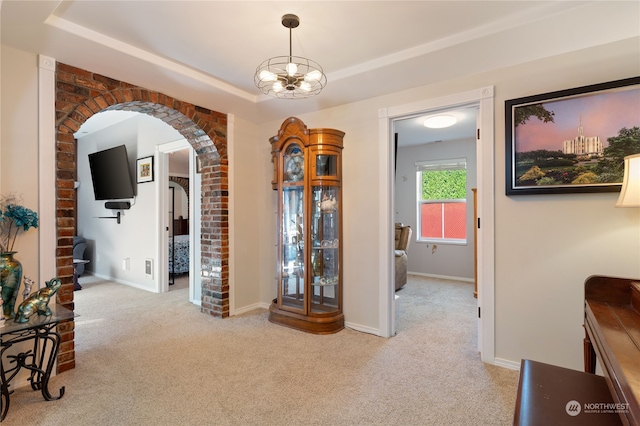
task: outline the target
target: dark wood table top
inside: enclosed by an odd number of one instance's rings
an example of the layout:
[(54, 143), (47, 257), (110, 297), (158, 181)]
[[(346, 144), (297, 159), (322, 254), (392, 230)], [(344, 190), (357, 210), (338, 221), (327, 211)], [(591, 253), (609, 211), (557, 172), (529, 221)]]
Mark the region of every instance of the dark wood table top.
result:
[(640, 425), (640, 281), (622, 278), (595, 276), (589, 278), (585, 283), (585, 327), (596, 353), (614, 400), (622, 404), (628, 404), (628, 408), (621, 415), (622, 420), (631, 425)]

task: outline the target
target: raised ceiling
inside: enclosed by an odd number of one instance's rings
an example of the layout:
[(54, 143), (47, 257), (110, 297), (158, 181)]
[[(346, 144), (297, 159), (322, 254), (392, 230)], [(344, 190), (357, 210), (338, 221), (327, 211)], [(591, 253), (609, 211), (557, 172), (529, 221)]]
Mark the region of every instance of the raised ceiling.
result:
[[(638, 36), (639, 3), (634, 1), (323, 1), (17, 1), (0, 0), (2, 45), (52, 57), (61, 62), (164, 93), (209, 108), (259, 123), (426, 85), (588, 47)], [(293, 32), (293, 53), (319, 61), (328, 77), (328, 85), (318, 97), (304, 100), (267, 99), (253, 84), (255, 67), (268, 57), (288, 54), (288, 33), (279, 20), (285, 13), (297, 13), (302, 23)]]

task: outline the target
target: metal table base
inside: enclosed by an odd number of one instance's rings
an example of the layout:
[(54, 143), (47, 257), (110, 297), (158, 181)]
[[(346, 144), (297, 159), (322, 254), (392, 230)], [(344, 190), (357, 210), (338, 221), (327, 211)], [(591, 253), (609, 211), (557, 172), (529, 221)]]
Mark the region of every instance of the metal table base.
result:
[[(53, 312), (51, 316), (41, 316), (35, 315), (26, 323), (15, 323), (13, 319), (5, 321), (4, 327), (0, 328), (0, 422), (4, 420), (10, 407), (10, 383), (23, 368), (30, 371), (28, 380), (33, 391), (41, 391), (43, 398), (48, 401), (60, 399), (64, 394), (65, 388), (61, 387), (56, 396), (51, 393), (48, 386), (52, 371), (56, 361), (61, 341), (61, 337), (55, 329), (59, 322), (73, 318), (73, 312), (59, 305), (51, 306)], [(23, 342), (30, 342), (27, 349), (22, 346), (17, 354), (9, 349)]]

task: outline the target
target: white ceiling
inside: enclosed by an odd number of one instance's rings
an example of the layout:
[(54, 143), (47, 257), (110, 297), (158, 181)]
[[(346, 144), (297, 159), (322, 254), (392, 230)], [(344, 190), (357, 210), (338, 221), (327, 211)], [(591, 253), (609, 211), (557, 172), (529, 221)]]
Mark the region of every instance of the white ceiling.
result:
[[(209, 108), (259, 123), (426, 85), (639, 35), (639, 1), (629, 1), (287, 1), (28, 1), (0, 0), (2, 44), (54, 58), (58, 61), (167, 94)], [(301, 24), (293, 32), (293, 54), (310, 58), (320, 63), (328, 77), (327, 87), (317, 97), (301, 100), (272, 99), (260, 94), (253, 81), (255, 67), (269, 57), (288, 54), (289, 30), (281, 25), (281, 16), (288, 13), (298, 14)]]

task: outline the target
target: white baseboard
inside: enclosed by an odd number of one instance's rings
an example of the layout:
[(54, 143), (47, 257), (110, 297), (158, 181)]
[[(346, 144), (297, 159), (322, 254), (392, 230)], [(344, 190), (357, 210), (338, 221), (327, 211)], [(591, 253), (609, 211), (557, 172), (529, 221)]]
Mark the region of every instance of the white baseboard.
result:
[(421, 276), (431, 278), (446, 279), (460, 281), (468, 282), (472, 283), (475, 281), (473, 278), (461, 277), (450, 276), (431, 274), (415, 272), (408, 271), (407, 274), (410, 275)]
[(517, 371), (520, 370), (520, 362), (517, 362), (503, 359), (499, 358), (494, 358), (494, 365), (506, 368)]
[(269, 304), (263, 303), (264, 302), (261, 302), (253, 304), (243, 307), (239, 308), (235, 308), (234, 313), (234, 315), (237, 315), (252, 311), (258, 309), (269, 309)]
[(345, 327), (348, 328), (361, 332), (371, 334), (377, 336), (381, 336), (379, 329), (377, 329), (353, 323), (347, 322), (345, 322)]
[(148, 287), (143, 286), (137, 283), (128, 281), (113, 277), (95, 273), (96, 272), (88, 271), (90, 275), (106, 280), (111, 281), (132, 287), (150, 292), (157, 293), (155, 290)]

